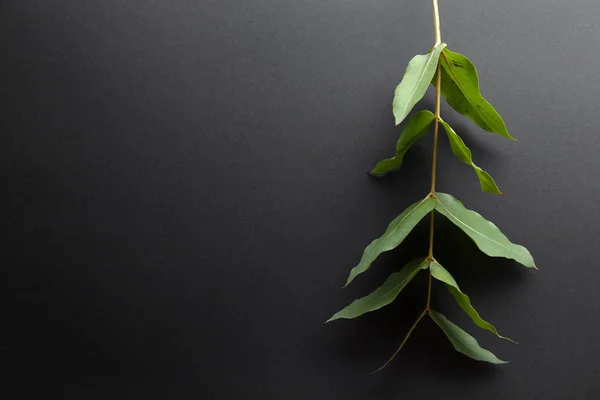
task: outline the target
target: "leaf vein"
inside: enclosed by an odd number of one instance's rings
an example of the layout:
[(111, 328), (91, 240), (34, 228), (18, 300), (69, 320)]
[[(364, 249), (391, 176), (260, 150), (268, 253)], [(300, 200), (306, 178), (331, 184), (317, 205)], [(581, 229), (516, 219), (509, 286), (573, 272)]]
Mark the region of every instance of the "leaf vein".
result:
[(438, 204), (439, 204), (454, 218), (460, 223), (472, 231), (489, 240), (494, 243), (519, 256), (519, 253), (497, 241), (487, 236), (475, 229), (470, 226), (461, 220), (456, 216), (438, 199)]

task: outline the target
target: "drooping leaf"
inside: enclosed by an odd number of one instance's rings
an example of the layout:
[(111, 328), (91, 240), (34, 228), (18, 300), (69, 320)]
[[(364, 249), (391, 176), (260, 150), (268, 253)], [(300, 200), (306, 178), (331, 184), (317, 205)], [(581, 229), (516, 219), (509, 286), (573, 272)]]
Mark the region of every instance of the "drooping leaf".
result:
[(400, 124), (407, 116), (417, 102), (423, 98), (432, 79), (436, 71), (441, 51), (445, 48), (446, 44), (442, 43), (432, 49), (428, 54), (422, 55), (417, 55), (411, 59), (402, 80), (395, 90), (393, 102), (393, 112), (395, 119), (395, 125)]
[(411, 261), (407, 264), (398, 272), (391, 274), (385, 282), (378, 288), (370, 294), (365, 297), (356, 300), (346, 307), (332, 316), (327, 322), (342, 318), (345, 319), (352, 319), (360, 316), (366, 313), (377, 310), (393, 302), (402, 290), (414, 277), (421, 269), (426, 269), (429, 265), (429, 260), (423, 259), (419, 259)]
[(435, 118), (434, 114), (427, 110), (423, 110), (416, 113), (409, 119), (400, 136), (396, 146), (396, 153), (394, 157), (382, 160), (376, 166), (370, 173), (373, 175), (381, 175), (400, 167), (404, 157), (407, 152), (414, 143), (428, 132), (431, 124)]
[(500, 335), (495, 327), (490, 323), (481, 318), (478, 312), (474, 309), (468, 296), (463, 293), (460, 289), (454, 278), (452, 276), (443, 266), (436, 261), (432, 261), (430, 264), (430, 270), (433, 277), (438, 280), (444, 283), (447, 288), (459, 305), (478, 327), (489, 331), (501, 338), (513, 342), (515, 342), (511, 339)]
[(473, 163), (471, 151), (465, 144), (463, 140), (458, 135), (449, 124), (442, 120), (440, 120), (447, 134), (453, 153), (462, 161), (473, 168), (478, 177), (482, 191), (494, 194), (502, 194), (491, 176), (485, 171)]
[(449, 339), (453, 346), (457, 351), (466, 355), (471, 358), (479, 361), (483, 361), (495, 364), (504, 364), (508, 362), (499, 359), (491, 352), (481, 347), (475, 338), (450, 321), (440, 313), (433, 310), (430, 310), (429, 314), (433, 321), (439, 326)]
[(350, 273), (345, 286), (346, 286), (358, 275), (368, 269), (373, 261), (382, 253), (396, 248), (406, 237), (423, 217), (433, 210), (437, 201), (431, 197), (427, 197), (422, 200), (410, 206), (390, 223), (382, 236), (372, 242), (364, 251), (361, 259), (358, 265), (353, 268)]
[(386, 362), (386, 363), (376, 370), (371, 373), (374, 373), (378, 372), (384, 369), (395, 357), (401, 350), (416, 327), (421, 320), (426, 314), (426, 311), (423, 311), (417, 319), (413, 324), (405, 336), (403, 340), (398, 348), (395, 352)]
[[(470, 60), (463, 55), (444, 49), (440, 58), (440, 62), (442, 67), (441, 76), (441, 93), (444, 97), (449, 105), (458, 112), (474, 121), (478, 126), (487, 131), (498, 134), (512, 140), (515, 140), (508, 132), (505, 124), (502, 118), (494, 108), (480, 93), (479, 81), (476, 68)], [(435, 78), (431, 82), (435, 87)]]
[(510, 242), (506, 236), (500, 231), (496, 225), (484, 218), (476, 212), (465, 208), (463, 204), (452, 196), (448, 194), (440, 193), (436, 193), (437, 203), (436, 201), (435, 209), (447, 218), (467, 234), (475, 243), (481, 251), (490, 256), (495, 257), (502, 257), (512, 259), (529, 268), (537, 268), (530, 253), (525, 247)]

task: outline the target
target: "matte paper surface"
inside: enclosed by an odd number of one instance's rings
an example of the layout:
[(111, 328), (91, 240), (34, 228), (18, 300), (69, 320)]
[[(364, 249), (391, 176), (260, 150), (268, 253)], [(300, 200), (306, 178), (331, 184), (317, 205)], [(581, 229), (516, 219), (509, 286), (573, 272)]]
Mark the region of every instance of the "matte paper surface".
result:
[[(517, 143), (483, 131), (445, 106), (441, 115), (465, 140), (479, 166), (492, 174), (505, 196), (482, 194), (473, 171), (454, 157), (445, 136), (440, 136), (438, 186), (497, 224), (512, 241), (525, 245), (535, 257), (539, 272), (481, 254), (467, 237), (442, 216), (436, 226), (435, 257), (449, 270), (481, 314), (503, 333), (519, 342), (518, 347), (474, 326), (439, 282), (435, 284), (433, 306), (509, 364), (495, 367), (459, 355), (429, 318), (421, 322), (398, 357), (382, 373), (366, 375), (387, 361), (424, 305), (427, 275), (421, 272), (392, 305), (352, 321), (323, 322), (354, 299), (366, 295), (412, 257), (427, 253), (428, 223), (417, 226), (398, 251), (387, 253), (343, 291), (341, 287), (366, 246), (407, 206), (428, 193), (432, 136), (423, 137), (408, 153), (400, 170), (378, 180), (366, 174), (377, 162), (392, 155), (401, 127), (394, 127), (391, 99), (409, 60), (434, 45), (432, 13), (429, 1), (365, 0), (151, 0), (92, 1), (70, 0), (0, 0), (0, 228), (3, 234), (0, 268), (1, 317), (0, 396), (4, 399), (331, 399), (551, 399), (600, 399), (600, 253), (600, 156), (600, 66), (598, 59), (600, 8), (597, 1), (440, 0), (443, 41), (478, 65), (482, 93), (502, 115)], [(418, 107), (433, 109), (432, 90)]]

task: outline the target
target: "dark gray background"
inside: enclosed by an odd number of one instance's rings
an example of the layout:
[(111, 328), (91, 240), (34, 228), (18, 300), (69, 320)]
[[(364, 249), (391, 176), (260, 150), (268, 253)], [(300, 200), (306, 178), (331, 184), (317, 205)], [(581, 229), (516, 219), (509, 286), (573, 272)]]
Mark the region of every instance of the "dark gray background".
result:
[[(424, 304), (425, 273), (392, 306), (357, 320), (322, 324), (332, 313), (378, 286), (400, 263), (426, 250), (427, 226), (420, 226), (400, 249), (379, 259), (374, 268), (343, 291), (339, 288), (369, 242), (382, 233), (389, 220), (428, 191), (431, 136), (414, 146), (400, 172), (379, 181), (367, 176), (366, 171), (392, 152), (398, 133), (391, 114), (392, 94), (411, 56), (428, 51), (433, 42), (431, 4), (427, 1), (365, 0), (111, 0), (0, 0), (0, 226), (3, 232), (1, 267), (1, 390), (8, 400), (54, 395), (66, 399), (392, 399), (396, 398), (517, 399), (600, 399), (600, 324), (598, 198), (600, 194), (599, 75), (600, 8), (596, 0), (441, 1), (443, 41), (478, 65), (484, 95), (499, 109), (518, 144), (483, 131), (445, 107), (442, 114), (464, 137), (478, 163), (495, 177), (505, 197), (481, 194), (473, 171), (454, 158), (442, 136), (439, 161), (439, 190), (450, 192), (494, 222), (514, 241), (528, 246), (541, 270), (533, 272), (510, 262), (482, 256), (460, 231), (439, 219), (436, 241), (436, 257), (451, 271), (483, 316), (521, 344), (516, 347), (474, 327), (440, 286), (435, 287), (434, 305), (510, 364), (498, 368), (470, 360), (454, 351), (434, 325), (425, 319), (396, 361), (381, 374), (367, 376), (391, 354)], [(422, 105), (431, 108), (433, 95), (429, 93)]]

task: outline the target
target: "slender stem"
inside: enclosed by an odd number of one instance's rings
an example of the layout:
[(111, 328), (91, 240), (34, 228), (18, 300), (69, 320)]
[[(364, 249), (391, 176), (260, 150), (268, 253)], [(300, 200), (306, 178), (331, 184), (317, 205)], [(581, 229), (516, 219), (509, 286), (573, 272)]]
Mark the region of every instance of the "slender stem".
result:
[[(439, 129), (441, 94), (441, 65), (438, 61), (436, 80), (435, 117), (434, 133), (433, 156), (432, 164), (431, 181), (430, 195), (435, 197), (436, 185), (437, 155)], [(435, 35), (435, 47), (441, 43), (440, 20), (439, 13), (438, 0), (432, 0), (433, 2), (434, 25)], [(435, 211), (432, 211), (430, 217), (430, 227), (429, 250), (428, 258), (433, 261), (433, 252), (434, 230), (435, 225), (434, 221)], [(428, 286), (427, 303), (425, 311), (429, 313), (430, 307), (432, 284), (432, 278), (431, 271), (429, 271)]]
[[(439, 126), (440, 114), (441, 92), (441, 63), (438, 61), (436, 77), (436, 86), (435, 109), (434, 141), (431, 180), (431, 194), (435, 195), (436, 172), (437, 160), (437, 150)], [(438, 0), (433, 0), (433, 6), (434, 27), (435, 35), (435, 43), (434, 47), (441, 43), (440, 17), (439, 13)], [(433, 230), (433, 224), (432, 226), (432, 232)]]
[(439, 126), (440, 117), (441, 89), (441, 64), (438, 63), (437, 71), (436, 76), (436, 87), (435, 110), (434, 135), (433, 154), (432, 166), (431, 179), (431, 187), (430, 191), (433, 196), (435, 193), (436, 176), (437, 158), (437, 154)]
[[(436, 82), (436, 98), (435, 111), (434, 134), (433, 154), (431, 178), (431, 182), (430, 195), (435, 196), (436, 186), (437, 155), (439, 131), (440, 111), (440, 104), (441, 100), (440, 96), (441, 88), (441, 83), (440, 64), (438, 64)], [(429, 258), (433, 258), (434, 221), (434, 211), (432, 211), (430, 221), (430, 230), (429, 253)]]
[(428, 284), (428, 288), (427, 301), (425, 311), (427, 314), (430, 310), (431, 295), (432, 287), (432, 276), (431, 271), (429, 271)]
[(431, 261), (433, 258), (433, 248), (434, 230), (435, 222), (434, 224), (435, 218), (434, 219), (435, 213), (434, 209), (430, 214), (430, 229), (429, 246), (429, 250), (428, 257)]
[(441, 37), (440, 20), (439, 13), (438, 0), (433, 0), (433, 9), (434, 19), (435, 39), (435, 43), (434, 47), (441, 43)]

